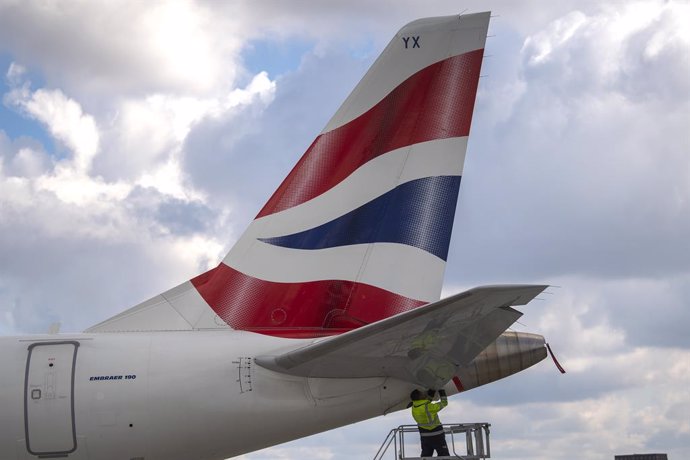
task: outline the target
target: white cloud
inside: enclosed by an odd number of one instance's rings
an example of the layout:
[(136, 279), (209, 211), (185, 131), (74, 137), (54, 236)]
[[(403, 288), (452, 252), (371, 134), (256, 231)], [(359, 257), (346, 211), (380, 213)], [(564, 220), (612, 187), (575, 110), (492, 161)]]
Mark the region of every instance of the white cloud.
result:
[(178, 78), (187, 92), (191, 86), (203, 89), (215, 88), (222, 69), (226, 67), (217, 52), (220, 44), (212, 41), (213, 37), (206, 29), (214, 24), (212, 11), (204, 9), (193, 3), (173, 1), (169, 2), (152, 4), (140, 15), (142, 29), (147, 30), (146, 37), (150, 55), (154, 58), (152, 65), (159, 69), (159, 76), (165, 74)]
[(124, 183), (106, 183), (100, 178), (93, 178), (72, 169), (59, 166), (55, 169), (54, 174), (41, 176), (36, 180), (35, 184), (38, 190), (51, 192), (64, 203), (78, 205), (88, 205), (98, 208), (104, 205), (124, 200), (131, 190), (131, 185)]
[(204, 202), (204, 195), (194, 190), (184, 186), (183, 174), (177, 159), (169, 159), (167, 163), (156, 169), (150, 172), (144, 173), (138, 181), (138, 185), (145, 188), (151, 187), (164, 195), (173, 197), (180, 200), (189, 201), (196, 200)]
[(67, 97), (59, 90), (48, 90), (40, 89), (31, 93), (27, 84), (16, 88), (4, 96), (5, 103), (14, 106), (27, 115), (45, 124), (51, 134), (73, 152), (72, 166), (81, 172), (88, 172), (94, 157), (98, 153), (99, 135), (94, 118), (88, 114), (84, 114), (79, 103)]
[(192, 2), (178, 1), (133, 3), (120, 0), (98, 5), (88, 1), (62, 2), (49, 5), (36, 1), (23, 2), (3, 2), (0, 6), (0, 42), (10, 49), (25, 64), (39, 69), (50, 78), (52, 84), (58, 85), (71, 94), (80, 95), (115, 91), (120, 94), (140, 94), (155, 90), (201, 94), (213, 91), (221, 84), (232, 85), (238, 73), (234, 61), (246, 32), (241, 22), (231, 17), (218, 17), (211, 8)]
[(533, 65), (539, 64), (547, 60), (554, 51), (560, 46), (567, 42), (587, 20), (586, 16), (580, 11), (574, 11), (559, 19), (551, 23), (546, 30), (529, 37), (525, 41), (523, 48), (523, 52), (529, 50), (529, 63)]
[[(276, 83), (270, 80), (265, 73), (261, 72), (253, 77), (244, 88), (234, 88), (228, 91), (219, 91), (217, 95), (210, 97), (184, 96), (159, 93), (136, 99), (123, 100), (114, 117), (109, 121), (103, 137), (107, 145), (96, 163), (96, 170), (108, 178), (134, 178), (144, 170), (147, 177), (145, 182), (150, 183), (153, 176), (164, 174), (169, 178), (172, 169), (177, 168), (180, 160), (181, 149), (193, 127), (205, 120), (212, 120), (231, 116), (250, 107), (262, 107), (270, 103), (275, 92)], [(183, 175), (178, 171), (175, 175), (182, 181)]]
[[(60, 146), (59, 151), (47, 153), (38, 141), (25, 138), (13, 140), (0, 131), (0, 207), (3, 217), (0, 227), (0, 259), (15, 261), (0, 268), (0, 279), (7, 286), (0, 294), (0, 318), (5, 318), (4, 332), (43, 332), (47, 321), (62, 321), (65, 330), (81, 329), (151, 295), (193, 276), (217, 263), (236, 234), (229, 218), (234, 203), (226, 202), (214, 208), (206, 201), (206, 195), (190, 185), (180, 163), (181, 148), (193, 126), (202, 120), (224, 117), (255, 106), (259, 110), (271, 102), (277, 85), (263, 73), (256, 74), (244, 87), (218, 88), (215, 95), (203, 96), (159, 93), (141, 98), (115, 96), (100, 112), (85, 113), (81, 101), (68, 96), (60, 89), (41, 88), (33, 90), (22, 65), (12, 64), (7, 76), (12, 88), (4, 97), (5, 104), (27, 118), (41, 123)], [(103, 303), (78, 317), (68, 317), (79, 301), (69, 300), (73, 295), (67, 287), (98, 270), (82, 271), (91, 262), (108, 266), (101, 274), (113, 270), (139, 274), (134, 280), (122, 279), (115, 282), (108, 276), (92, 279), (82, 299), (117, 288), (120, 292), (110, 300), (121, 299), (114, 304)], [(26, 253), (41, 253), (41, 262), (26, 279)], [(45, 307), (48, 302), (54, 313), (50, 315), (27, 314)], [(94, 260), (101, 252), (112, 253), (109, 260)], [(39, 279), (43, 279), (42, 290), (36, 290), (31, 287)], [(127, 268), (137, 259), (141, 266), (136, 270)], [(56, 273), (53, 262), (62, 266)]]
[(4, 132), (0, 130), (0, 173), (15, 177), (27, 177), (31, 178), (36, 177), (44, 173), (48, 168), (50, 163), (46, 153), (40, 144), (27, 138), (19, 139), (15, 141), (10, 140)]

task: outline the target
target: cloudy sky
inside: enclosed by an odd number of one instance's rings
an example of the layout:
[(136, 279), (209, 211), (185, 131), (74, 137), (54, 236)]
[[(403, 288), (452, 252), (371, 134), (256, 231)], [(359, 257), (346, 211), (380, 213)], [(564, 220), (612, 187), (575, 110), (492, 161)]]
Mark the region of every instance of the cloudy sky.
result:
[[(79, 331), (216, 265), (398, 28), (414, 18), (492, 9), (492, 19), (445, 282), (446, 295), (478, 284), (535, 282), (561, 286), (528, 307), (516, 330), (544, 333), (569, 373), (562, 377), (547, 360), (524, 373), (455, 398), (444, 414), (445, 421), (491, 421), (493, 457), (504, 459), (612, 459), (615, 453), (668, 452), (671, 460), (690, 458), (690, 30), (690, 3), (679, 1), (405, 1), (282, 1), (52, 2), (0, 0), (0, 335), (46, 332), (51, 323), (61, 322), (63, 331)], [(282, 458), (357, 459), (372, 457), (390, 427), (410, 422), (408, 414), (395, 414), (241, 457), (245, 460)]]

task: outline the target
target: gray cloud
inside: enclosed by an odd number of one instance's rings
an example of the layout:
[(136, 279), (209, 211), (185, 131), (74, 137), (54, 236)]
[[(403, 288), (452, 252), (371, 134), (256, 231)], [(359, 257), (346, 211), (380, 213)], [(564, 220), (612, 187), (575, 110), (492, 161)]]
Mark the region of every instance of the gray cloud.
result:
[(598, 301), (599, 311), (591, 311), (585, 316), (591, 321), (595, 321), (602, 316), (603, 311), (609, 322), (625, 330), (628, 343), (636, 346), (677, 347), (690, 348), (690, 337), (688, 337), (686, 325), (690, 323), (690, 273), (680, 277), (669, 277), (658, 279), (630, 279), (611, 283), (602, 287), (598, 293)]
[[(451, 260), (459, 260), (457, 278), (504, 277), (515, 275), (532, 279), (571, 273), (604, 277), (661, 276), (687, 272), (690, 268), (690, 247), (682, 242), (690, 227), (690, 216), (688, 168), (687, 104), (674, 102), (668, 109), (657, 97), (640, 100), (629, 95), (631, 73), (618, 71), (634, 56), (643, 55), (645, 43), (638, 43), (637, 36), (615, 38), (623, 41), (622, 52), (602, 62), (596, 47), (607, 47), (605, 22), (584, 22), (565, 43), (551, 52), (544, 63), (530, 64), (535, 52), (530, 44), (522, 50), (522, 60), (492, 76), (479, 100), (463, 187)], [(682, 72), (682, 59), (667, 60), (667, 68), (654, 69), (657, 76)], [(515, 43), (491, 42), (495, 54), (514, 54), (518, 49)], [(657, 20), (649, 26), (653, 35), (661, 25)], [(614, 68), (613, 75), (602, 76), (603, 68)]]
[(137, 186), (132, 189), (127, 198), (127, 206), (131, 208), (138, 221), (148, 226), (154, 226), (158, 229), (156, 233), (161, 235), (170, 234), (185, 236), (197, 233), (210, 232), (217, 217), (217, 210), (211, 209), (201, 202), (197, 201), (180, 200), (166, 195), (155, 189)]
[(9, 139), (5, 132), (0, 129), (0, 165), (2, 165), (2, 170), (6, 175), (20, 177), (36, 177), (48, 170), (50, 163), (50, 159), (43, 146), (40, 142), (29, 137), (22, 137), (15, 139)]
[[(7, 332), (44, 333), (52, 322), (61, 321), (64, 331), (78, 331), (169, 287), (171, 283), (182, 282), (202, 268), (181, 263), (173, 252), (165, 250), (173, 241), (153, 219), (155, 215), (147, 215), (144, 207), (137, 208), (141, 215), (138, 219), (123, 218), (119, 213), (83, 214), (65, 205), (49, 193), (41, 193), (32, 198), (35, 202), (31, 209), (0, 203), (3, 218), (0, 224), (0, 287), (0, 311), (10, 315), (5, 327), (13, 327)], [(127, 226), (133, 233), (129, 234), (124, 230)]]
[[(143, 95), (153, 92), (180, 91), (186, 93), (207, 92), (223, 80), (232, 82), (235, 76), (234, 56), (239, 52), (239, 46), (245, 33), (240, 22), (232, 20), (232, 16), (223, 18), (213, 17), (212, 12), (196, 3), (174, 2), (152, 4), (119, 2), (98, 5), (84, 1), (55, 3), (50, 6), (35, 1), (23, 2), (8, 1), (0, 3), (0, 49), (9, 51), (24, 64), (41, 69), (49, 86), (59, 86), (71, 94), (90, 95), (88, 108), (112, 98), (114, 90), (119, 97), (124, 94)], [(223, 42), (214, 41), (211, 28), (216, 35), (227, 29), (235, 31), (235, 35), (223, 34)]]

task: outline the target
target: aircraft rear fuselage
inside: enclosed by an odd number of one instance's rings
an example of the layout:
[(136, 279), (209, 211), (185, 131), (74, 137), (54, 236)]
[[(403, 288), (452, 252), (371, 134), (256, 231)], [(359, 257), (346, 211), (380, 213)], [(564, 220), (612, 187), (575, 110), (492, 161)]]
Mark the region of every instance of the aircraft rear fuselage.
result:
[[(29, 452), (39, 455), (67, 455), (71, 458), (124, 459), (199, 459), (228, 457), (379, 415), (408, 393), (409, 384), (379, 378), (359, 379), (310, 379), (278, 374), (254, 365), (251, 357), (269, 350), (294, 347), (309, 341), (276, 338), (238, 331), (205, 331), (201, 332), (166, 332), (123, 334), (83, 334), (13, 337), (0, 339), (0, 408), (0, 444), (3, 448), (1, 460), (35, 458)], [(5, 452), (5, 446), (16, 446), (15, 452)]]
[[(253, 357), (298, 349), (315, 341), (278, 338), (249, 332), (221, 330), (217, 331), (44, 335), (0, 338), (0, 445), (3, 449), (0, 460), (20, 460), (42, 456), (67, 456), (73, 459), (119, 460), (124, 459), (219, 459), (234, 456), (405, 408), (413, 384), (386, 377), (344, 379), (299, 377), (271, 371), (255, 364)], [(546, 357), (543, 337), (526, 333), (505, 332), (468, 366), (460, 367), (456, 378), (443, 387), (451, 395), (503, 378), (533, 365)]]

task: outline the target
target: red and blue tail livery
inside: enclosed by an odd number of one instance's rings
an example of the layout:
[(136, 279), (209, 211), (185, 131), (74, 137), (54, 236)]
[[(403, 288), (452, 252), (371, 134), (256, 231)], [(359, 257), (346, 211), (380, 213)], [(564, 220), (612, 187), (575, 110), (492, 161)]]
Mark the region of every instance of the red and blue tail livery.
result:
[(170, 328), (196, 329), (228, 327), (284, 337), (314, 337), (344, 332), (438, 300), (440, 295), (482, 61), (488, 17), (484, 14), (425, 19), (412, 22), (400, 30), (241, 236), (224, 260), (215, 268), (119, 317), (96, 326), (93, 330), (128, 330), (140, 327), (140, 320), (155, 311), (158, 318), (168, 309)]
[[(394, 39), (366, 77), (261, 210), (245, 234), (218, 267), (192, 281), (195, 287), (217, 314), (231, 327), (285, 336), (305, 336), (337, 333), (379, 320), (439, 299), (483, 54), (482, 46), (453, 47), (457, 33), (472, 33), (472, 28), (445, 31), (445, 36), (426, 35), (424, 22), (410, 24)], [(421, 60), (417, 54), (431, 46), (436, 52)], [(406, 47), (405, 37), (417, 37), (415, 48)]]

